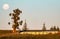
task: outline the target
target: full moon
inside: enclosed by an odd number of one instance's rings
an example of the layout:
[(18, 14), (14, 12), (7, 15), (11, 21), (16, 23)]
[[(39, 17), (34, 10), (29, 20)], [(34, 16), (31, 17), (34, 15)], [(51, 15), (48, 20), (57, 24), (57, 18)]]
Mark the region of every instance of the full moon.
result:
[(4, 10), (8, 10), (9, 8), (9, 4), (4, 4), (3, 7)]

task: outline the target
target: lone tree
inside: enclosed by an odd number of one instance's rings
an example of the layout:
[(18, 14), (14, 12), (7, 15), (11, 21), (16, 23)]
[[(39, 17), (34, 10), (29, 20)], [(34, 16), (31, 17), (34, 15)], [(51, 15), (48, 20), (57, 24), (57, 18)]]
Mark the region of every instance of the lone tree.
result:
[(26, 19), (23, 27), (23, 31), (26, 31), (27, 30), (27, 26)]
[[(12, 23), (13, 32), (16, 32), (16, 29), (19, 29), (19, 25), (20, 23), (21, 26), (23, 21), (21, 21), (19, 22), (20, 18), (19, 15), (23, 12), (21, 10), (17, 9), (16, 9), (12, 11), (14, 12), (12, 13), (10, 13), (9, 16), (13, 16), (10, 18), (13, 19), (13, 25)], [(10, 24), (10, 22), (7, 23)]]
[(44, 22), (42, 30), (45, 31), (46, 29), (45, 24)]

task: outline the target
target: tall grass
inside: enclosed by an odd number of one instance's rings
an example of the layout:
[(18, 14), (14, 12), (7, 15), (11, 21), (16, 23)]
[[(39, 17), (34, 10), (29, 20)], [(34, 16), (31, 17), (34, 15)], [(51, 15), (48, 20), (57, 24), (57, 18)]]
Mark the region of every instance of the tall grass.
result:
[[(20, 34), (20, 33), (12, 33), (13, 32), (8, 30), (8, 31), (2, 31), (0, 30), (0, 39), (60, 39), (60, 33), (57, 33), (57, 34), (51, 34), (51, 33), (46, 35), (32, 35), (32, 34)], [(2, 34), (7, 36), (1, 36)], [(7, 35), (6, 34), (7, 34)]]
[(60, 34), (53, 34), (41, 35), (33, 35), (29, 34), (31, 35), (27, 34), (14, 34), (16, 35), (12, 35), (8, 36), (10, 35), (6, 36), (0, 37), (0, 39), (60, 39)]

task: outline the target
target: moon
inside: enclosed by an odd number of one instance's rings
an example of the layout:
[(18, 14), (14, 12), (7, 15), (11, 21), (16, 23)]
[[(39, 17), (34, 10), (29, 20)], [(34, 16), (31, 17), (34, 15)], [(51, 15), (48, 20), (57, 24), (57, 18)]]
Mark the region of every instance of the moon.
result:
[(9, 4), (3, 4), (3, 8), (4, 10), (8, 10), (9, 8)]

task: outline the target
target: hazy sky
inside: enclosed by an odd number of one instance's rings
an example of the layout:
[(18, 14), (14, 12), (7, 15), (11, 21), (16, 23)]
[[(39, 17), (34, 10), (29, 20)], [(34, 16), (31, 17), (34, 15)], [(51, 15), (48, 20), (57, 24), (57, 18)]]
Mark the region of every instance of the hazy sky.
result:
[[(55, 25), (60, 27), (60, 0), (0, 0), (0, 29), (13, 29), (11, 28), (12, 26), (7, 24), (9, 23), (7, 22), (11, 21), (9, 14), (9, 13), (14, 12), (11, 10), (18, 8), (22, 11), (21, 17), (21, 21), (22, 19), (24, 21), (26, 18), (27, 26), (29, 29), (41, 29), (43, 25), (44, 21), (46, 24), (47, 29), (51, 28), (50, 27)], [(9, 5), (9, 9), (8, 10), (4, 10), (3, 7), (4, 4), (8, 4)], [(22, 26), (21, 25), (21, 27), (22, 27)]]

